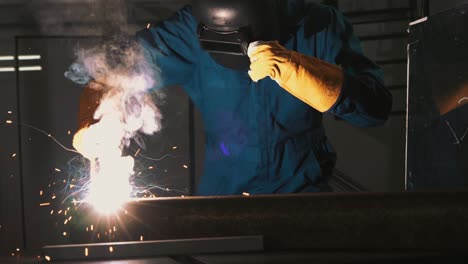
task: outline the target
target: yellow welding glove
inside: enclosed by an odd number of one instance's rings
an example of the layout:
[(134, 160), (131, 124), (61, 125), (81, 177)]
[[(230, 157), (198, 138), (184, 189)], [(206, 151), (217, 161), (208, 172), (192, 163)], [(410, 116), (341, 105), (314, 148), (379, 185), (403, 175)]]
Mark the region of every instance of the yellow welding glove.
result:
[(340, 95), (344, 77), (342, 70), (337, 66), (313, 57), (288, 50), (282, 46), (276, 41), (270, 42), (254, 42), (249, 45), (248, 54), (251, 62), (249, 74), (252, 80), (256, 82), (266, 77), (269, 77), (277, 82), (284, 89), (297, 98), (319, 111), (324, 112), (330, 109), (338, 99)]
[(96, 82), (92, 81), (85, 86), (83, 91), (80, 97), (79, 105), (78, 120), (78, 127), (77, 131), (74, 135), (73, 140), (73, 147), (81, 154), (85, 157), (90, 159), (94, 157), (93, 151), (94, 147), (91, 145), (95, 144), (94, 140), (90, 139), (90, 135), (89, 130), (90, 126), (98, 122), (99, 120), (94, 119), (94, 114), (99, 106), (104, 93), (103, 86)]

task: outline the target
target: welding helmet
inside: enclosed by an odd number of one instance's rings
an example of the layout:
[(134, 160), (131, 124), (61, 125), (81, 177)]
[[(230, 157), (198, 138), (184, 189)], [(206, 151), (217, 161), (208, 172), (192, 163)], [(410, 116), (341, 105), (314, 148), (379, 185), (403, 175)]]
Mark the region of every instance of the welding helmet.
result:
[(247, 49), (250, 42), (259, 41), (280, 40), (287, 27), (296, 22), (301, 13), (304, 9), (304, 0), (192, 0), (193, 13), (199, 23), (198, 28), (198, 36), (202, 47), (221, 65), (236, 69), (247, 69), (250, 63), (247, 54)]

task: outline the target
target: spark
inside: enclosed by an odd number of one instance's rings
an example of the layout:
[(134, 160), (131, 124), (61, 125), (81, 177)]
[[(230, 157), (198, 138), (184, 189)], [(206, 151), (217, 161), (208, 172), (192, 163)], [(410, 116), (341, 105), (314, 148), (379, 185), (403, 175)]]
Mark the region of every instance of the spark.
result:
[(175, 158), (176, 158), (176, 156), (169, 154), (167, 154), (159, 158), (152, 158), (144, 155), (140, 153), (139, 155), (144, 158), (148, 160), (155, 161), (160, 161), (168, 157)]
[(12, 111), (7, 111), (8, 114), (12, 114)]
[(67, 218), (64, 222), (64, 226), (65, 225), (67, 224), (69, 220)]
[(51, 216), (54, 212), (54, 210), (51, 210), (50, 212)]
[(51, 257), (46, 255), (46, 256), (43, 257), (48, 261), (51, 261)]
[(143, 239), (143, 235), (140, 235), (140, 241), (141, 241), (145, 240)]
[(10, 156), (13, 158), (16, 157), (16, 153), (14, 153)]
[(188, 167), (188, 166), (184, 164), (183, 166), (186, 170)]
[(43, 203), (39, 204), (41, 207), (44, 206), (49, 206), (50, 204), (48, 201), (47, 203)]
[(58, 214), (61, 214), (62, 212), (62, 210), (60, 210), (59, 209)]
[(6, 120), (7, 125), (8, 124), (12, 124), (13, 123), (12, 120)]
[(43, 194), (43, 190), (40, 190), (39, 195), (42, 196)]
[(56, 199), (56, 195), (54, 195), (50, 198), (52, 199)]
[(173, 146), (172, 149), (174, 150), (178, 148), (177, 146)]
[(63, 236), (66, 236), (67, 234), (67, 232), (63, 232)]
[(134, 155), (135, 158), (140, 152), (141, 150), (141, 148), (138, 148), (138, 149)]
[(88, 249), (89, 248), (85, 248), (84, 251), (84, 255), (87, 256), (88, 256), (88, 252), (89, 254)]
[(69, 129), (67, 132), (68, 135), (71, 135), (71, 131)]
[(16, 248), (16, 251), (19, 252), (21, 250), (18, 248)]
[(244, 196), (250, 196), (250, 193), (244, 192), (241, 194)]
[(150, 170), (154, 168), (153, 166), (149, 166), (148, 169), (150, 169)]
[(148, 23), (146, 28), (149, 29), (151, 27), (151, 23)]
[(114, 250), (112, 246), (109, 247), (109, 252), (111, 252), (111, 254)]
[(57, 168), (55, 168), (55, 171), (60, 172), (61, 172), (61, 170)]
[(94, 230), (94, 226), (92, 224), (90, 227), (91, 232), (92, 231)]
[(48, 133), (45, 131), (34, 126), (22, 123), (19, 125), (24, 126), (30, 128), (39, 132), (45, 135), (50, 138), (63, 149), (69, 152), (71, 152), (79, 154), (79, 152), (73, 149), (67, 147), (61, 143), (54, 137), (49, 133)]

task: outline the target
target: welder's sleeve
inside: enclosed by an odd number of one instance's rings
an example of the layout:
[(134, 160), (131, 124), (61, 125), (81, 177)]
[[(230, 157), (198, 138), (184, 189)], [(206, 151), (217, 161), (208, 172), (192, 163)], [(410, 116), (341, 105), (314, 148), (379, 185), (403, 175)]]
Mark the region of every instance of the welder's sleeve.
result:
[(156, 82), (154, 89), (157, 89), (176, 85), (184, 87), (191, 96), (197, 96), (191, 89), (191, 84), (201, 50), (197, 34), (197, 29), (198, 23), (192, 14), (191, 7), (187, 6), (177, 11), (172, 18), (165, 20), (157, 25), (145, 29), (137, 33), (137, 40), (145, 49), (150, 59), (159, 70), (158, 76), (161, 78)]
[(364, 127), (375, 126), (383, 124), (386, 120), (391, 110), (392, 102), (392, 94), (384, 87), (383, 72), (379, 67), (365, 56), (363, 54), (359, 40), (354, 34), (351, 24), (336, 9), (331, 9), (332, 23), (330, 27), (326, 30), (326, 34), (324, 46), (329, 57), (334, 58), (334, 62), (342, 68), (344, 77), (340, 95), (338, 99), (332, 107), (327, 112), (332, 114), (357, 126)]

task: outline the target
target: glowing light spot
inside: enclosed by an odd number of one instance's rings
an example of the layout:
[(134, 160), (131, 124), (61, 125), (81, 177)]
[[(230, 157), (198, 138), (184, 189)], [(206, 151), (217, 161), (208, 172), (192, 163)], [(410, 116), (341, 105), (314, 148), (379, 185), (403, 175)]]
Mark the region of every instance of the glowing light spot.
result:
[(52, 199), (56, 199), (56, 195), (54, 195), (50, 198)]
[(148, 23), (146, 27), (148, 30), (150, 28), (151, 24), (152, 23)]
[(14, 251), (12, 254), (11, 252), (11, 256), (15, 256), (15, 255)]
[(51, 257), (46, 255), (46, 256), (43, 257), (47, 260), (45, 261), (51, 261)]
[(91, 232), (92, 231), (94, 230), (94, 226), (92, 224), (90, 227)]
[(97, 238), (100, 239), (100, 233), (97, 233)]
[(111, 254), (114, 250), (112, 246), (109, 247), (109, 252), (111, 252)]
[(183, 166), (186, 170), (188, 167), (188, 166), (184, 164)]
[(8, 124), (12, 124), (13, 123), (12, 120), (6, 120), (7, 125)]
[(61, 170), (57, 168), (55, 168), (55, 171), (60, 172), (61, 172)]
[(59, 209), (58, 214), (61, 214), (62, 212), (62, 210), (60, 210)]
[(8, 114), (12, 114), (12, 111), (7, 111)]
[(16, 251), (19, 252), (21, 250), (18, 248), (16, 248)]
[(43, 195), (43, 191), (41, 189), (39, 193), (40, 195), (41, 197)]
[(172, 149), (174, 150), (178, 148), (177, 146), (173, 146)]
[(107, 215), (115, 213), (130, 199), (132, 188), (129, 182), (129, 178), (133, 171), (134, 161), (132, 157), (121, 157), (118, 151), (112, 151), (99, 160), (99, 165), (100, 165), (98, 173), (91, 175), (91, 180), (89, 186), (89, 191), (85, 200), (93, 206), (99, 213)]
[(67, 232), (63, 232), (63, 236), (66, 236), (67, 234)]
[(11, 157), (13, 158), (16, 157), (16, 153), (13, 153)]
[(49, 206), (50, 204), (48, 201), (47, 203), (43, 203), (39, 204), (41, 207), (44, 206)]
[(68, 129), (67, 134), (70, 135), (71, 133), (70, 129), (69, 131)]
[(50, 212), (51, 216), (54, 212), (54, 210), (51, 210)]
[(84, 251), (84, 255), (87, 256), (89, 255), (88, 248), (85, 248)]
[(141, 150), (140, 148), (139, 148), (134, 155), (135, 158), (139, 153)]
[(142, 234), (140, 237), (140, 241), (143, 241), (144, 239)]
[(85, 230), (86, 230), (87, 233), (89, 230), (89, 228), (87, 226)]
[(245, 196), (250, 196), (250, 194), (246, 192), (243, 192), (242, 195)]
[(150, 169), (150, 170), (154, 168), (153, 166), (149, 166), (148, 169)]
[(67, 224), (69, 220), (67, 218), (64, 222), (64, 226), (65, 225)]

